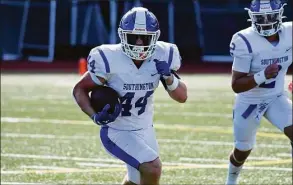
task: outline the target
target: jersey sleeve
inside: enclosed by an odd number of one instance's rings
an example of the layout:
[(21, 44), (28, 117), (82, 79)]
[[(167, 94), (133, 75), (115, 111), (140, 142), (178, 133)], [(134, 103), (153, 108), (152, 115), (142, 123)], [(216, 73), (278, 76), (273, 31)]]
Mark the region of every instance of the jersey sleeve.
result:
[(251, 46), (247, 39), (241, 34), (234, 34), (230, 43), (230, 54), (233, 58), (233, 61), (232, 70), (245, 73), (249, 73), (252, 60), (253, 56)]
[(178, 48), (175, 44), (171, 44), (169, 52), (168, 62), (170, 65), (170, 69), (174, 71), (177, 71), (181, 66), (181, 58)]
[(106, 71), (105, 62), (104, 62), (102, 57), (100, 53), (98, 48), (95, 48), (91, 50), (87, 59), (87, 68), (93, 81), (99, 85), (101, 85), (101, 83), (98, 77), (105, 79), (107, 82), (108, 78), (108, 72)]

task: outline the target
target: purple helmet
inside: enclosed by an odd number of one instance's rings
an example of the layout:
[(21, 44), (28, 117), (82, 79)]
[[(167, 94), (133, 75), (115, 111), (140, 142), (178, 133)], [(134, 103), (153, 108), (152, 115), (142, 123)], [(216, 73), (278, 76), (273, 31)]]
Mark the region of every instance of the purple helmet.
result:
[[(154, 14), (147, 9), (142, 7), (136, 7), (128, 11), (122, 18), (118, 30), (118, 34), (120, 38), (122, 46), (122, 50), (126, 55), (132, 59), (137, 60), (145, 60), (153, 55), (156, 47), (156, 43), (160, 35), (160, 30), (158, 21)], [(136, 41), (138, 37), (142, 40), (143, 44), (137, 46)]]
[(286, 17), (281, 16), (283, 15), (284, 8), (283, 7), (287, 4), (283, 4), (278, 0), (253, 0), (251, 3), (250, 8), (245, 8), (248, 12), (250, 18), (249, 20), (250, 22), (251, 20), (253, 29), (260, 35), (263, 36), (269, 36), (273, 35), (281, 29), (282, 19)]

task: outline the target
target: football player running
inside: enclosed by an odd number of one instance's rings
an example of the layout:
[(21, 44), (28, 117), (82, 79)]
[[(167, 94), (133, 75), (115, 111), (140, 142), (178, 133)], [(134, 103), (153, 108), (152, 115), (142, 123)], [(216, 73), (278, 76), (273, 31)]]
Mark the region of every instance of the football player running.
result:
[(230, 52), (234, 59), (232, 69), (232, 88), (236, 95), (233, 113), (234, 136), (235, 146), (230, 156), (230, 160), (226, 184), (237, 184), (237, 179), (245, 161), (253, 148), (256, 140), (256, 134), (262, 117), (264, 117), (286, 135), (290, 140), (292, 146), (292, 101), (288, 98), (284, 92), (284, 84), (286, 73), (292, 62), (292, 22), (282, 22), (283, 17), (284, 5), (278, 0), (253, 0), (249, 9), (245, 8), (248, 12), (252, 26), (240, 31), (233, 35), (230, 45)]
[[(184, 103), (187, 99), (187, 89), (185, 84), (179, 78), (175, 71), (179, 69), (181, 64), (181, 58), (177, 46), (174, 44), (158, 41), (160, 34), (159, 22), (153, 13), (142, 7), (135, 7), (126, 13), (122, 18), (118, 30), (118, 34), (122, 43), (109, 45), (103, 45), (93, 48), (90, 52), (88, 58), (88, 71), (76, 85), (73, 90), (74, 97), (83, 112), (87, 114), (96, 124), (101, 125), (100, 135), (101, 141), (104, 147), (109, 154), (125, 162), (127, 167), (127, 174), (123, 180), (123, 184), (159, 184), (162, 169), (162, 165), (159, 157), (158, 146), (153, 125), (153, 94), (161, 80), (169, 96), (177, 102)], [(117, 91), (120, 96), (121, 109), (118, 105), (113, 114), (108, 115), (107, 110), (109, 106), (105, 107), (102, 112), (95, 112), (90, 105), (89, 96), (89, 91), (100, 85), (106, 85)]]

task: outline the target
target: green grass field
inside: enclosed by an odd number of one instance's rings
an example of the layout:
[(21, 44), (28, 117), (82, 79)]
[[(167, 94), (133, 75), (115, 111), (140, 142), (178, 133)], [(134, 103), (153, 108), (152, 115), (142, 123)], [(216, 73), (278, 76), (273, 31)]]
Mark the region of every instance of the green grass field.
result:
[[(108, 155), (101, 145), (99, 137), (99, 127), (80, 111), (72, 98), (71, 91), (79, 76), (74, 74), (45, 74), (41, 75), (13, 74), (1, 74), (1, 184), (23, 184), (27, 183), (62, 184), (116, 184), (121, 182), (126, 172), (124, 164)], [(155, 126), (160, 148), (160, 155), (163, 162), (163, 173), (160, 184), (224, 184), (226, 178), (228, 155), (233, 147), (232, 122), (232, 110), (234, 95), (230, 87), (230, 77), (226, 75), (202, 75), (186, 76), (182, 75), (183, 80), (187, 83), (189, 99), (185, 104), (179, 104), (171, 100), (161, 86), (155, 93)], [(240, 184), (292, 184), (292, 171), (291, 148), (288, 140), (280, 131), (265, 120), (262, 120), (257, 139), (257, 146), (250, 156), (240, 177)], [(293, 76), (286, 76), (286, 87), (291, 80)]]

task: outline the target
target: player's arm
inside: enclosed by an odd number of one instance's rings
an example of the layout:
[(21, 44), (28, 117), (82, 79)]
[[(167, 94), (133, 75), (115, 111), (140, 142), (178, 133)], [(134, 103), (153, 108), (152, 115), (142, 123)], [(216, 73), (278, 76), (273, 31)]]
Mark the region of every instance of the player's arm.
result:
[(107, 75), (106, 69), (101, 56), (96, 48), (92, 49), (87, 60), (87, 68), (88, 70), (76, 84), (73, 89), (73, 96), (76, 102), (81, 109), (84, 113), (91, 117), (95, 114), (95, 112), (91, 106), (90, 103), (89, 92), (90, 92), (96, 87), (100, 85), (104, 85), (106, 83)]
[[(76, 84), (73, 89), (73, 96), (76, 102), (83, 112), (89, 116), (90, 117), (95, 114), (95, 112), (91, 106), (90, 104), (89, 93), (91, 91), (96, 87), (98, 86), (98, 84), (92, 80), (92, 78), (90, 72), (86, 72), (82, 77)], [(101, 78), (102, 77), (97, 77), (98, 79), (101, 83), (101, 85), (105, 83), (106, 82), (105, 79)]]
[(242, 55), (234, 56), (234, 59), (232, 69), (232, 79), (231, 84), (232, 88), (235, 93), (239, 93), (243, 92), (248, 91), (265, 82), (267, 79), (274, 78), (278, 75), (278, 73), (281, 68), (276, 64), (272, 64), (267, 67), (263, 70), (262, 70), (257, 73), (253, 74), (249, 74), (251, 62), (252, 60), (252, 56), (245, 54)]
[(167, 78), (165, 81), (167, 88), (166, 88), (168, 93), (171, 98), (180, 103), (182, 103), (186, 102), (187, 98), (187, 88), (184, 82), (180, 81), (179, 77), (174, 73), (170, 76), (172, 77)]
[(253, 75), (249, 75), (248, 73), (239, 72), (239, 71), (232, 70), (232, 88), (235, 93), (239, 93), (247, 91), (265, 82), (267, 79), (274, 78), (278, 75), (278, 72), (281, 68), (282, 67), (276, 64), (272, 64), (268, 66), (268, 67), (261, 71)]
[[(172, 56), (173, 57), (168, 57), (170, 61), (169, 60), (167, 64), (166, 61), (153, 60), (156, 62), (156, 66), (159, 74), (161, 74), (161, 81), (168, 93), (171, 98), (178, 102), (182, 103), (186, 102), (187, 98), (187, 88), (185, 84), (180, 79), (176, 72), (180, 67), (181, 65), (181, 59), (178, 48), (175, 44), (171, 44), (172, 50), (170, 49)], [(170, 62), (170, 67), (169, 65)]]
[(250, 90), (263, 83), (268, 79), (270, 78), (274, 78), (278, 73), (279, 69), (277, 64), (274, 64), (270, 65), (265, 69), (254, 74), (250, 74), (250, 69), (253, 58), (253, 55), (251, 46), (249, 42), (245, 37), (244, 35), (237, 33), (236, 33), (232, 38), (230, 45), (230, 53), (233, 58), (234, 58), (233, 62), (232, 71), (232, 77), (231, 84), (232, 88), (235, 93), (239, 93), (244, 92)]

